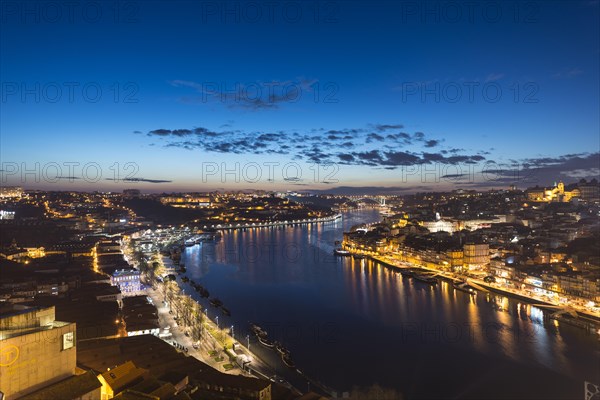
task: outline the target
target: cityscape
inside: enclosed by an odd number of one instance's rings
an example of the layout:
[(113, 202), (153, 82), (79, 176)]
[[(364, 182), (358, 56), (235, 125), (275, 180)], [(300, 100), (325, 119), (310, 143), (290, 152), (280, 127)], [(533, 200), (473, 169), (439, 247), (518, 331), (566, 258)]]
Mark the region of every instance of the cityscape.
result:
[(561, 1), (228, 1), (4, 1), (0, 2), (0, 400), (85, 400), (566, 399), (600, 400), (600, 1)]

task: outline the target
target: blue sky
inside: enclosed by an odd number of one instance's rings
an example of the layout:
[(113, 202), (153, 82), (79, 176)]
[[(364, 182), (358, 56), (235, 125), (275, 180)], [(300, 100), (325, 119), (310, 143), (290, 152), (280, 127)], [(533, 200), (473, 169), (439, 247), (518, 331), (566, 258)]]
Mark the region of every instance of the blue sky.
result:
[[(512, 182), (524, 186), (598, 176), (600, 35), (598, 1), (503, 2), (380, 2), (334, 1), (281, 3), (228, 1), (168, 2), (154, 1), (82, 2), (71, 9), (68, 2), (10, 2), (2, 4), (1, 55), (2, 103), (0, 133), (3, 184), (62, 189), (115, 190), (136, 186), (146, 191), (233, 189), (329, 190), (338, 187), (387, 187), (398, 192), (461, 187), (505, 187)], [(516, 169), (528, 168), (529, 181), (514, 178)], [(131, 176), (135, 181), (117, 182), (106, 180)], [(79, 163), (69, 175), (64, 163)], [(23, 176), (23, 169), (35, 169), (38, 162), (38, 172)], [(97, 168), (103, 173), (98, 180), (90, 176)]]

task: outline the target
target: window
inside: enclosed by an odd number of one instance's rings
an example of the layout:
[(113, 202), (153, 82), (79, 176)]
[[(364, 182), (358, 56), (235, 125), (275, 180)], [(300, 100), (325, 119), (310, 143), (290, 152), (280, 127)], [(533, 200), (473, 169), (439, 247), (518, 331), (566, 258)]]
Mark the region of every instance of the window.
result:
[(63, 350), (66, 350), (72, 348), (74, 345), (74, 334), (73, 332), (70, 332), (63, 334)]

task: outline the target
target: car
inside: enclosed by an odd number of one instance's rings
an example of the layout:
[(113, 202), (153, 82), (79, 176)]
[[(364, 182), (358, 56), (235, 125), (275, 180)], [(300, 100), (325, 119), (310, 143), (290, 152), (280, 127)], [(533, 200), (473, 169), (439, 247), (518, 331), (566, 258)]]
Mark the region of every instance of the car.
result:
[(491, 276), (487, 276), (483, 278), (484, 282), (489, 283), (496, 282), (496, 281), (495, 277), (490, 275)]

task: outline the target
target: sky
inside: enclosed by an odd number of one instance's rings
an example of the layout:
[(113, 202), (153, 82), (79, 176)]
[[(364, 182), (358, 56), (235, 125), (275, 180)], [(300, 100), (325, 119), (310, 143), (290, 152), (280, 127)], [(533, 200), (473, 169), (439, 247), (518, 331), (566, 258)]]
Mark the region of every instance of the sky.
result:
[(600, 41), (598, 1), (368, 1), (121, 1), (66, 2), (2, 1), (0, 11), (0, 75), (1, 85), (0, 134), (1, 184), (53, 190), (121, 190), (132, 187), (151, 192), (263, 189), (344, 193), (378, 192), (393, 193), (451, 189), (525, 187), (594, 178), (600, 174)]

